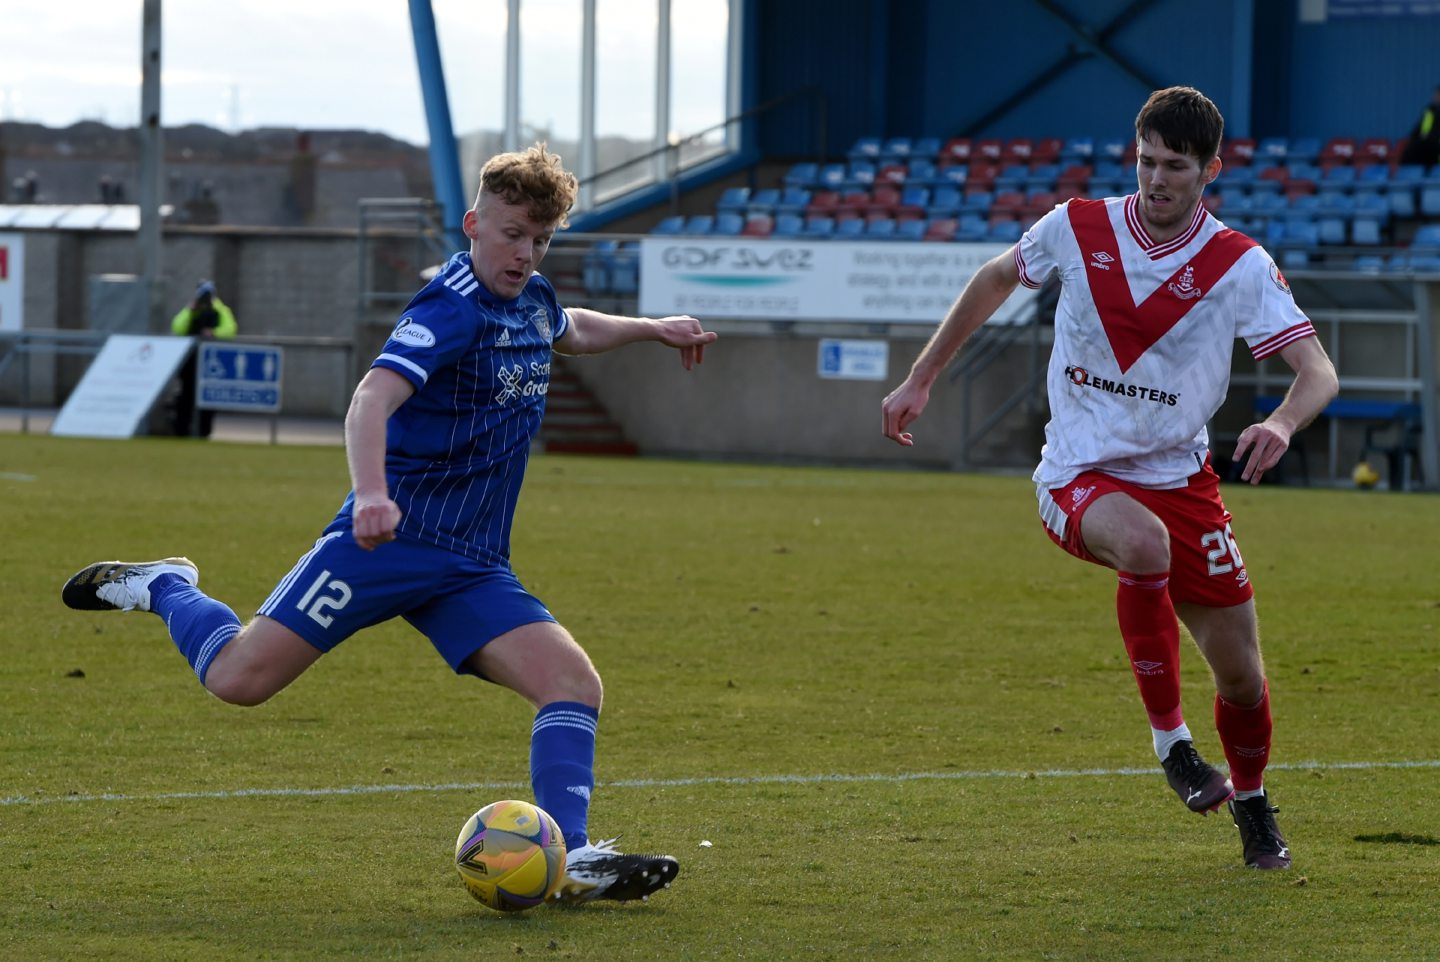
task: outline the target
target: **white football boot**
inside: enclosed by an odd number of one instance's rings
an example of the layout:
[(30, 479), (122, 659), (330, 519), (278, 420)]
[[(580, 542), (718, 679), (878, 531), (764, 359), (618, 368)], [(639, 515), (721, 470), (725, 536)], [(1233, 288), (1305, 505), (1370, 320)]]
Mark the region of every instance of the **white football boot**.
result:
[(177, 575), (192, 586), (198, 585), (198, 567), (186, 557), (173, 557), (158, 561), (141, 563), (127, 563), (114, 561), (91, 564), (70, 578), (62, 589), (62, 599), (68, 607), (80, 610), (129, 610), (151, 611), (149, 586), (157, 577), (167, 574)]

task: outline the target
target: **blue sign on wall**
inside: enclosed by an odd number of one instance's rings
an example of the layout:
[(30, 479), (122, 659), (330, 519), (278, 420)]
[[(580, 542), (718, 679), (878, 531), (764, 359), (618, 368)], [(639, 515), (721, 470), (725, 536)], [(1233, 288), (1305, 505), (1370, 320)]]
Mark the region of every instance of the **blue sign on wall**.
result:
[(281, 405), (282, 349), (278, 347), (222, 344), (213, 342), (202, 342), (198, 359), (197, 406), (203, 409), (259, 413), (279, 413)]

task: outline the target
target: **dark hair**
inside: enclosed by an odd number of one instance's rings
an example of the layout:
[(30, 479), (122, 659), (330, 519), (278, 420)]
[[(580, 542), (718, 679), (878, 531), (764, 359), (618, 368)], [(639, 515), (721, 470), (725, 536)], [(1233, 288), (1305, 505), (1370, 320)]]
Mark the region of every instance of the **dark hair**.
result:
[(1175, 86), (1153, 92), (1137, 115), (1135, 122), (1137, 143), (1152, 134), (1156, 134), (1167, 148), (1197, 158), (1202, 166), (1218, 155), (1224, 128), (1224, 120), (1216, 105), (1196, 88), (1185, 86)]
[(563, 168), (561, 158), (556, 154), (547, 152), (545, 143), (538, 143), (522, 151), (503, 153), (490, 158), (480, 171), (479, 193), (489, 192), (501, 198), (507, 203), (526, 207), (529, 216), (537, 222), (565, 227), (568, 223), (568, 214), (575, 202), (578, 189), (577, 178)]

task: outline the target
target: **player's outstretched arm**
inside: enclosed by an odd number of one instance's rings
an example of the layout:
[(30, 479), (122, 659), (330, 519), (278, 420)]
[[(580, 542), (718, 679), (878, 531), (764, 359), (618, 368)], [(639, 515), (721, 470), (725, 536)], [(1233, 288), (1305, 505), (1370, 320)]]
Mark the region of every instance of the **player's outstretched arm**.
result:
[(717, 333), (705, 331), (700, 321), (688, 315), (673, 316), (656, 319), (611, 315), (585, 308), (567, 308), (570, 323), (564, 335), (554, 342), (554, 350), (561, 354), (573, 356), (601, 353), (631, 343), (642, 341), (655, 341), (677, 349), (683, 366), (687, 371), (703, 362), (704, 348), (718, 338)]
[(1011, 247), (981, 267), (970, 280), (914, 363), (908, 378), (882, 401), (882, 430), (885, 436), (904, 446), (914, 446), (913, 436), (905, 429), (922, 413), (928, 402), (930, 391), (936, 379), (965, 342), (1005, 301), (1019, 284), (1019, 271), (1015, 259), (1015, 248)]
[(1338, 392), (1338, 377), (1328, 356), (1317, 338), (1309, 336), (1282, 349), (1280, 355), (1297, 374), (1283, 402), (1265, 421), (1247, 428), (1239, 435), (1233, 461), (1246, 460), (1240, 478), (1257, 485), (1264, 473), (1275, 466), (1286, 451), (1294, 434), (1313, 421)]
[(346, 453), (355, 497), (352, 512), (352, 529), (357, 544), (368, 551), (393, 539), (401, 517), (400, 507), (389, 497), (385, 466), (387, 420), (414, 392), (414, 387), (402, 376), (390, 370), (377, 367), (367, 373), (354, 392), (345, 422)]

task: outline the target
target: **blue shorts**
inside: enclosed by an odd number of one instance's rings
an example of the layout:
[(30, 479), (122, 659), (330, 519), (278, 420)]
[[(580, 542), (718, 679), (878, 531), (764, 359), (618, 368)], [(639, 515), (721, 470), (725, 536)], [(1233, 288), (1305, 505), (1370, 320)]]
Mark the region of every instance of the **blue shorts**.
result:
[(525, 624), (556, 620), (544, 605), (524, 588), (508, 565), (485, 564), (442, 548), (401, 538), (366, 552), (357, 545), (349, 529), (324, 534), (279, 583), (257, 612), (280, 623), (323, 652), (328, 652), (355, 632), (398, 616), (422, 632), (456, 673), (469, 673), (463, 662), (493, 639)]

